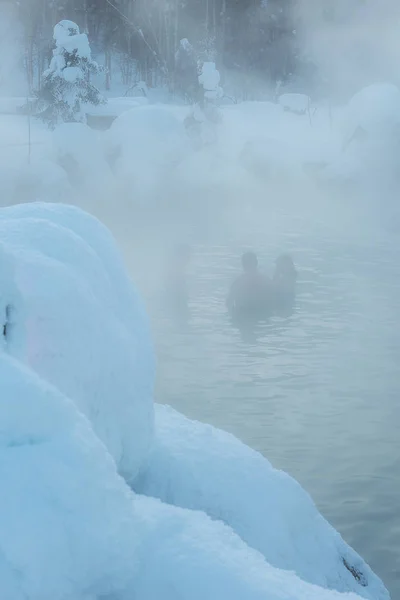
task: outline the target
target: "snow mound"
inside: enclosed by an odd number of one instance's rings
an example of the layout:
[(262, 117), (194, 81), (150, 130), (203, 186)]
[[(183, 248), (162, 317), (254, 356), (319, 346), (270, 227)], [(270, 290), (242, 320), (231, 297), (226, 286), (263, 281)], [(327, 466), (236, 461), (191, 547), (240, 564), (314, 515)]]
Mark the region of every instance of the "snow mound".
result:
[(116, 475), (114, 462), (92, 430), (88, 421), (81, 415), (72, 402), (19, 363), (0, 353), (0, 475), (2, 483), (2, 492), (0, 496), (0, 569), (2, 597), (12, 600), (92, 600), (102, 597), (119, 598), (120, 590), (129, 587), (135, 572), (134, 557), (138, 547), (137, 529), (133, 513), (132, 502), (123, 480)]
[[(203, 513), (181, 509), (157, 502), (150, 498), (138, 497), (135, 505), (143, 516), (146, 524), (146, 560), (141, 561), (136, 583), (135, 600), (174, 600), (178, 598), (182, 600), (226, 600), (343, 600), (343, 594), (313, 586), (301, 580), (293, 573), (273, 568), (267, 564), (260, 554), (247, 546), (240, 539), (231, 529), (220, 522), (210, 520)], [(359, 596), (351, 593), (346, 595), (346, 600), (360, 600)]]
[(262, 553), (268, 562), (275, 567), (295, 572), (303, 581), (340, 592), (355, 592), (367, 599), (383, 600), (389, 597), (382, 583), (365, 563), (343, 540), (318, 512), (311, 499), (298, 483), (286, 474), (274, 469), (266, 459), (229, 434), (207, 425), (190, 421), (169, 407), (156, 405), (155, 443), (147, 471), (142, 472), (137, 484), (137, 490), (147, 495), (157, 497), (167, 503), (205, 512), (211, 517), (227, 524), (250, 546)]
[[(77, 209), (61, 205), (29, 204), (3, 209), (0, 214), (0, 229), (2, 242), (15, 263), (15, 281), (23, 298), (26, 323), (25, 360), (42, 378), (52, 383), (63, 393), (74, 401), (78, 407), (89, 419), (98, 435), (114, 458), (119, 470), (127, 480), (133, 479), (146, 457), (151, 440), (153, 419), (152, 392), (154, 369), (153, 356), (146, 313), (125, 274), (121, 259), (108, 232), (98, 221)], [(4, 303), (13, 305), (13, 300), (6, 289)], [(16, 329), (17, 345), (21, 343), (21, 335)], [(13, 348), (7, 344), (8, 351), (14, 355)]]
[[(0, 474), (2, 485), (0, 500), (0, 572), (3, 597), (9, 600), (109, 600), (157, 600), (162, 597), (166, 600), (195, 600), (227, 598), (231, 600), (340, 600), (340, 595), (308, 585), (293, 574), (277, 570), (266, 564), (261, 555), (247, 547), (227, 526), (212, 521), (203, 514), (164, 505), (153, 499), (135, 496), (117, 474), (113, 460), (94, 433), (89, 422), (67, 398), (32, 372), (4, 354), (0, 354)], [(357, 596), (349, 595), (347, 600), (356, 600)]]
[(50, 160), (45, 159), (39, 160), (33, 159), (30, 164), (25, 163), (18, 171), (15, 181), (14, 197), (16, 202), (33, 201), (38, 199), (49, 202), (66, 201), (71, 194), (71, 187), (66, 172), (61, 166)]
[(400, 125), (400, 91), (395, 85), (381, 83), (383, 84), (375, 84), (365, 87), (353, 96), (348, 105), (345, 116), (347, 133), (347, 137), (352, 136), (359, 126), (370, 135), (390, 135), (395, 127), (397, 131)]
[(175, 166), (181, 161), (188, 151), (189, 145), (182, 122), (166, 107), (150, 105), (134, 108), (120, 115), (113, 123), (109, 131), (109, 150), (110, 156), (114, 157), (115, 173), (128, 188), (143, 196), (150, 195), (154, 196), (158, 182), (164, 177), (168, 177)]

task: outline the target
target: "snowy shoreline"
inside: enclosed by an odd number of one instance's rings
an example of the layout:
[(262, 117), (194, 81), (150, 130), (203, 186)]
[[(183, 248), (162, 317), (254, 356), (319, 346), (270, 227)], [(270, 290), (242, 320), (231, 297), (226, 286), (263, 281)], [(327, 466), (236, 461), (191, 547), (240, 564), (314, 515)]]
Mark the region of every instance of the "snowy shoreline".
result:
[(302, 600), (340, 598), (342, 592), (353, 592), (345, 597), (387, 600), (390, 596), (374, 573), (319, 514), (310, 498), (292, 478), (272, 468), (266, 459), (227, 434), (208, 425), (192, 422), (173, 410), (159, 405), (153, 406), (154, 360), (147, 319), (142, 303), (130, 283), (111, 235), (96, 219), (72, 207), (39, 203), (0, 209), (2, 294), (0, 309), (8, 320), (0, 352), (2, 482), (4, 488), (0, 500), (0, 566), (3, 596), (11, 600), (30, 599), (91, 600), (105, 596), (123, 600), (183, 597), (188, 600), (208, 598)]

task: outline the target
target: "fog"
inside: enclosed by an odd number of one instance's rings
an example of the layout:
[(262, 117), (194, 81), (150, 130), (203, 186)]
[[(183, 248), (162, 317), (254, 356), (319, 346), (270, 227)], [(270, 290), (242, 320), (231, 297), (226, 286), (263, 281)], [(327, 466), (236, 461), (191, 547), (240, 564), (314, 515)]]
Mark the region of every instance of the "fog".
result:
[[(10, 1), (0, 6), (0, 172), (1, 206), (38, 200), (72, 203), (92, 213), (110, 228), (122, 250), (132, 278), (147, 302), (158, 358), (157, 401), (173, 404), (190, 416), (224, 427), (264, 454), (277, 466), (293, 474), (314, 498), (320, 510), (384, 580), (394, 597), (400, 590), (400, 555), (394, 533), (400, 524), (396, 495), (399, 489), (397, 423), (398, 366), (397, 316), (400, 215), (399, 210), (400, 43), (398, 34), (400, 7), (395, 0), (297, 1), (290, 10), (290, 49), (284, 36), (269, 55), (277, 64), (252, 69), (223, 54), (220, 25), (210, 26), (207, 39), (218, 32), (208, 58), (220, 73), (222, 94), (210, 102), (220, 117), (200, 121), (200, 134), (193, 137), (184, 124), (196, 101), (178, 92), (154, 69), (147, 78), (146, 98), (131, 93), (120, 72), (127, 57), (116, 51), (110, 58), (99, 41), (103, 21), (95, 28), (90, 16), (89, 38), (94, 58), (101, 64), (107, 59), (112, 75), (110, 89), (106, 90), (104, 73), (93, 79), (109, 102), (92, 114), (114, 118), (98, 129), (83, 123), (64, 123), (52, 131), (33, 115), (21, 114), (21, 105), (37, 91), (38, 74), (51, 56), (51, 31), (40, 30), (43, 56), (35, 45), (29, 76), (28, 51), (34, 28), (26, 10), (15, 11)], [(261, 269), (272, 276), (277, 255), (291, 253), (299, 275), (296, 305), (291, 314), (256, 323), (243, 332), (226, 314), (225, 299), (232, 282), (241, 271), (240, 256), (249, 249), (257, 253)], [(186, 244), (192, 249), (185, 276), (188, 289), (188, 312), (176, 318), (167, 305), (165, 290), (177, 246)], [(158, 54), (175, 55), (169, 46), (177, 28), (175, 13), (162, 19), (166, 39), (147, 37)], [(204, 46), (195, 43), (201, 29), (195, 16), (184, 15), (179, 23), (179, 38), (187, 37), (204, 61)], [(298, 72), (273, 77), (294, 51)], [(252, 17), (265, 25), (268, 2), (259, 4)], [(77, 12), (65, 3), (57, 14), (77, 22)], [(146, 79), (138, 58), (132, 56), (132, 70), (141, 68), (136, 80)], [(131, 15), (138, 27), (147, 22), (139, 10)], [(146, 19), (166, 10), (160, 0)], [(296, 103), (306, 98), (306, 110), (296, 111)], [(130, 111), (120, 109), (124, 97)], [(281, 100), (283, 94), (302, 94)], [(51, 10), (48, 23), (56, 25)]]

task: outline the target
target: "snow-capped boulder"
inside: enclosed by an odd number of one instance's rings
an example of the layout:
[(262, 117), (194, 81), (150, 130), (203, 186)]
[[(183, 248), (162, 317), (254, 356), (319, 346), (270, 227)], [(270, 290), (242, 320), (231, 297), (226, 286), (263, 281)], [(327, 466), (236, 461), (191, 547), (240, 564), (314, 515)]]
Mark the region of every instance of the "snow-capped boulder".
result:
[[(95, 219), (75, 208), (62, 205), (30, 204), (3, 209), (0, 213), (0, 236), (5, 249), (13, 260), (15, 272), (13, 277), (23, 301), (24, 325), (18, 323), (6, 349), (14, 356), (14, 344), (19, 348), (24, 330), (24, 362), (71, 399), (87, 417), (115, 460), (121, 473), (129, 480), (133, 479), (146, 457), (151, 440), (153, 420), (152, 391), (154, 373), (153, 354), (145, 311), (125, 273), (121, 258), (108, 231)], [(13, 294), (8, 286), (2, 290), (2, 305), (14, 307)]]

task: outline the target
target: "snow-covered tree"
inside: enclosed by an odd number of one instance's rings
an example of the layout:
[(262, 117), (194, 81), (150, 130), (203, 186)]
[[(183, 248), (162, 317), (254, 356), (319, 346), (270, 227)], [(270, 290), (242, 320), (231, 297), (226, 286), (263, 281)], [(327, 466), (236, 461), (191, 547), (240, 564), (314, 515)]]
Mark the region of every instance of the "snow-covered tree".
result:
[(187, 101), (192, 103), (197, 99), (199, 89), (197, 55), (192, 45), (187, 38), (183, 38), (179, 43), (178, 49), (175, 54), (175, 87), (176, 91), (184, 96)]
[(78, 25), (68, 20), (63, 20), (54, 27), (54, 39), (56, 47), (53, 51), (53, 56), (49, 68), (43, 73), (42, 86), (38, 94), (36, 110), (36, 114), (52, 128), (61, 122), (84, 122), (86, 117), (83, 108), (84, 104), (98, 105), (105, 102), (99, 91), (90, 81), (90, 75), (98, 74), (102, 69), (91, 57), (91, 51), (87, 35), (80, 33)]
[(200, 145), (212, 143), (216, 137), (216, 127), (221, 121), (222, 117), (218, 105), (218, 101), (223, 95), (223, 91), (220, 85), (220, 74), (214, 62), (204, 62), (199, 70), (198, 81), (201, 91), (198, 102), (195, 103), (190, 113), (185, 121), (186, 128), (193, 139)]

